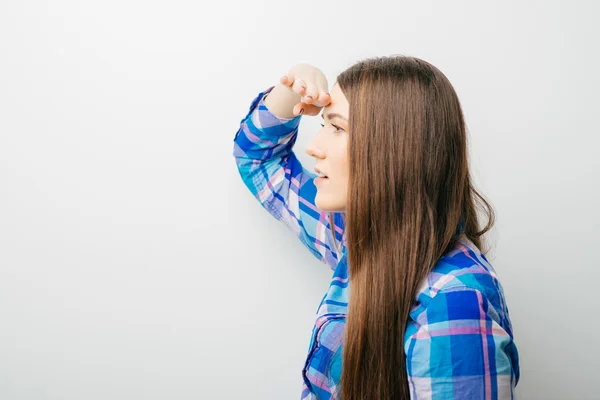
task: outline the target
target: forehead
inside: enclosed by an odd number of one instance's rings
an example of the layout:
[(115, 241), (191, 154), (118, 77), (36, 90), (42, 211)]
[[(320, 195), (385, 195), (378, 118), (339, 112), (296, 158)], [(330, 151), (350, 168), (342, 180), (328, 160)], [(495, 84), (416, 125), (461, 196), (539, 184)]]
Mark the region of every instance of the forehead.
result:
[(346, 116), (348, 115), (348, 111), (349, 105), (347, 100), (340, 87), (336, 82), (330, 91), (331, 103), (327, 106), (323, 108), (324, 113), (336, 112)]

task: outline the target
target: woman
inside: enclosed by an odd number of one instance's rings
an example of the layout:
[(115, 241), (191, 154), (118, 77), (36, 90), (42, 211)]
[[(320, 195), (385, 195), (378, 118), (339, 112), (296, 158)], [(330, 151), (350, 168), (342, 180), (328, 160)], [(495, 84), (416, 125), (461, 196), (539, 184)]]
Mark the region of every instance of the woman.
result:
[[(519, 377), (518, 356), (502, 286), (482, 250), (482, 235), (493, 226), (493, 209), (473, 187), (468, 166), (466, 129), (458, 97), (446, 76), (429, 63), (414, 57), (378, 57), (357, 63), (339, 75), (330, 93), (325, 75), (312, 65), (298, 64), (278, 84), (257, 96), (234, 138), (234, 155), (243, 181), (267, 211), (290, 227), (310, 251), (334, 270), (331, 284), (319, 307), (303, 373), (302, 399), (511, 399)], [(305, 170), (293, 152), (301, 115), (317, 115), (322, 110), (324, 124), (305, 151), (316, 159), (315, 174)], [(482, 205), (489, 221), (480, 230), (476, 200)]]

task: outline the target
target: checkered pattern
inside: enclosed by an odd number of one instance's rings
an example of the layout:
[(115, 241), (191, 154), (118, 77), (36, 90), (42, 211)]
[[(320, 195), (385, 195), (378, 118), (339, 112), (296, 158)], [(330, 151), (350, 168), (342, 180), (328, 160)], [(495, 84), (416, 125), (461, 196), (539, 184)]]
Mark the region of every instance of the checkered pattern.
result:
[[(462, 234), (461, 225), (457, 230), (458, 243), (440, 258), (433, 270), (419, 288), (404, 337), (407, 370), (412, 399), (512, 399), (520, 376), (518, 355), (502, 287), (493, 268), (486, 258), (468, 238)], [(263, 101), (270, 88), (255, 97), (234, 138), (234, 155), (242, 180), (262, 206), (273, 216), (287, 225), (314, 255), (333, 270), (331, 283), (318, 308), (304, 367), (302, 371), (303, 383), (301, 399), (340, 399), (339, 386), (342, 368), (343, 336), (348, 303), (349, 279), (343, 214), (334, 212), (334, 227), (330, 226), (327, 213), (316, 208), (314, 201), (316, 190), (313, 182), (316, 175), (304, 169), (292, 150), (296, 140), (300, 118), (282, 119), (269, 112)], [(338, 239), (335, 246), (333, 235)]]

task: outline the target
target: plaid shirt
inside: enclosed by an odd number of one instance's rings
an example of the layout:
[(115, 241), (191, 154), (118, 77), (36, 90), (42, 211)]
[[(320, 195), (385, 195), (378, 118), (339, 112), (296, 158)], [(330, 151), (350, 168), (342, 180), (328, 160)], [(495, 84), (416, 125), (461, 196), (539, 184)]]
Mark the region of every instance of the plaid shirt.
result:
[[(492, 266), (472, 242), (462, 234), (462, 223), (457, 230), (458, 244), (442, 256), (417, 293), (404, 336), (404, 346), (411, 399), (512, 399), (520, 376), (517, 347), (514, 342), (509, 314), (502, 287)], [(334, 227), (330, 226), (327, 212), (317, 209), (314, 202), (316, 191), (313, 181), (316, 175), (304, 169), (292, 150), (297, 137), (300, 116), (289, 119), (278, 118), (267, 109), (263, 101), (270, 88), (254, 99), (235, 136), (233, 153), (242, 180), (258, 201), (272, 216), (286, 224), (314, 255), (333, 270), (331, 283), (318, 308), (305, 364), (302, 370), (303, 383), (301, 399), (339, 399), (344, 330), (349, 291), (349, 277), (343, 213), (334, 213)]]

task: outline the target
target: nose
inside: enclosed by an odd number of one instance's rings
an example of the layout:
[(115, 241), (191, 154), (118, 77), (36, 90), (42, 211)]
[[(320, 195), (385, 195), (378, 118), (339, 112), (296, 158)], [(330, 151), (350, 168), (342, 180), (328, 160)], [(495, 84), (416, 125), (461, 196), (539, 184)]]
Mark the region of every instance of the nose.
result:
[(311, 156), (311, 157), (320, 158), (322, 159), (325, 158), (325, 154), (316, 144), (316, 137), (310, 141), (305, 150), (307, 154)]

